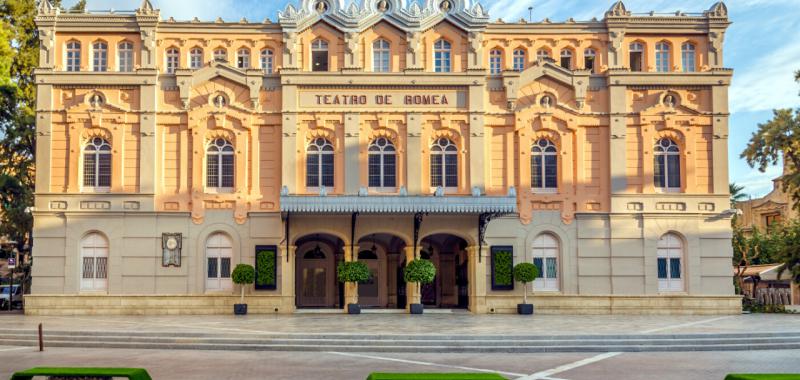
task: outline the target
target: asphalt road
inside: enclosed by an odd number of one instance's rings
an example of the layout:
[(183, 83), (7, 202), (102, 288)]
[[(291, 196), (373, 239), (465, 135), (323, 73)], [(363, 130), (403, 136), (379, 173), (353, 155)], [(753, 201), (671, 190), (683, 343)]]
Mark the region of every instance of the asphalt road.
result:
[(106, 366), (147, 368), (154, 380), (170, 379), (364, 379), (372, 372), (447, 372), (488, 371), (502, 373), (507, 379), (565, 379), (569, 380), (632, 379), (652, 380), (723, 379), (727, 373), (800, 373), (800, 350), (715, 352), (661, 353), (551, 354), (369, 354), (340, 352), (320, 353), (153, 350), (51, 348), (41, 353), (29, 348), (0, 346), (0, 379), (7, 379), (15, 371), (37, 366)]

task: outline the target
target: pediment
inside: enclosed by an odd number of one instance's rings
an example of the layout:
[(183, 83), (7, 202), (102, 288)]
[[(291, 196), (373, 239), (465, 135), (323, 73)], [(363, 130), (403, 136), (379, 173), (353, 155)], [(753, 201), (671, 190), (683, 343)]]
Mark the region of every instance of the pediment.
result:
[(257, 70), (243, 70), (235, 68), (224, 62), (213, 62), (209, 65), (197, 70), (180, 70), (176, 71), (176, 80), (179, 90), (181, 99), (184, 109), (188, 109), (191, 105), (191, 99), (192, 90), (216, 79), (220, 78), (228, 82), (238, 85), (247, 90), (249, 97), (254, 108), (258, 108), (258, 103), (259, 91), (263, 83), (263, 77), (261, 71)]
[(579, 109), (581, 109), (585, 103), (590, 77), (589, 72), (584, 70), (578, 71), (572, 71), (564, 68), (556, 64), (550, 60), (540, 60), (534, 62), (532, 66), (520, 73), (512, 72), (507, 72), (503, 74), (503, 84), (505, 85), (507, 98), (509, 103), (508, 106), (510, 110), (517, 110), (526, 104), (517, 104), (518, 100), (526, 96), (525, 89), (531, 85), (545, 78), (550, 79), (570, 89)]

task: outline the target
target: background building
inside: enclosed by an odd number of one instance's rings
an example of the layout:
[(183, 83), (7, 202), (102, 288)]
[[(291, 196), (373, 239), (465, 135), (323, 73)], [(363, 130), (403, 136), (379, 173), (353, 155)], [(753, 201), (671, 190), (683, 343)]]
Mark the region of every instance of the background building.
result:
[[(529, 23), (491, 22), (482, 4), (468, 0), (424, 1), (380, 0), (352, 3), (316, 0), (287, 5), (275, 23), (162, 20), (148, 0), (134, 13), (64, 13), (42, 0), (37, 20), (43, 45), (37, 77), (39, 99), (33, 296), (27, 297), (27, 314), (145, 313), (227, 313), (236, 299), (229, 271), (237, 262), (253, 263), (261, 270), (248, 302), (252, 313), (285, 313), (306, 307), (339, 308), (350, 294), (335, 282), (335, 263), (340, 260), (364, 260), (373, 269), (374, 281), (359, 287), (360, 302), (367, 307), (402, 308), (416, 295), (430, 307), (465, 308), (477, 313), (513, 313), (523, 290), (508, 277), (511, 264), (525, 261), (537, 263), (544, 273), (534, 284), (536, 309), (544, 313), (737, 313), (741, 308), (731, 280), (731, 232), (728, 205), (728, 92), (732, 71), (723, 66), (723, 38), (729, 24), (726, 6), (720, 2), (701, 14), (632, 14), (621, 1), (613, 4), (602, 20)], [(403, 264), (416, 257), (430, 258), (438, 268), (437, 280), (417, 295), (401, 281)]]

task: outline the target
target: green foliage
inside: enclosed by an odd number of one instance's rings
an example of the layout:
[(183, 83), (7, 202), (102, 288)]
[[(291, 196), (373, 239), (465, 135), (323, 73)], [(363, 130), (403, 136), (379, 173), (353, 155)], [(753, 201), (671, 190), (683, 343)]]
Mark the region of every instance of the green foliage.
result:
[(364, 283), (370, 280), (372, 274), (368, 266), (364, 262), (356, 261), (350, 262), (339, 262), (337, 269), (337, 275), (338, 281), (344, 283), (349, 282)]
[(428, 284), (434, 281), (436, 274), (436, 269), (434, 265), (430, 260), (424, 259), (416, 259), (409, 262), (404, 269), (404, 280), (408, 283)]
[(133, 380), (152, 380), (146, 370), (142, 369), (122, 368), (84, 368), (38, 367), (19, 372), (13, 374), (11, 380), (28, 380), (37, 377), (46, 377), (50, 376), (61, 377), (90, 378), (94, 378), (98, 377), (103, 378), (127, 378)]
[(796, 374), (731, 374), (726, 376), (725, 380), (796, 380), (800, 379), (800, 375)]
[(766, 233), (762, 233), (756, 228), (749, 236), (739, 228), (734, 229), (733, 243), (734, 253), (733, 265), (744, 266), (762, 264), (781, 263), (785, 265), (779, 273), (782, 278), (800, 282), (800, 220), (786, 222), (772, 225)]
[(788, 313), (784, 305), (766, 305), (758, 302), (754, 299), (749, 297), (745, 297), (742, 301), (742, 310), (753, 313)]
[(256, 284), (260, 286), (271, 286), (276, 285), (276, 251), (269, 249), (271, 250), (261, 250), (256, 253), (256, 267), (257, 269)]
[(794, 221), (779, 225), (773, 229), (775, 234), (779, 237), (777, 248), (777, 262), (785, 264), (779, 273), (779, 278), (789, 278), (796, 282), (800, 282), (800, 220), (794, 220)]
[(242, 285), (252, 284), (255, 279), (255, 270), (252, 265), (244, 264), (238, 264), (235, 268), (232, 273), (232, 280), (235, 284)]
[(505, 378), (497, 374), (481, 373), (428, 373), (424, 374), (420, 373), (399, 373), (395, 374), (389, 373), (372, 373), (366, 380), (505, 380)]
[(513, 253), (509, 251), (496, 251), (493, 256), (494, 264), (494, 284), (500, 286), (508, 286), (513, 285)]
[(745, 200), (748, 198), (748, 194), (744, 193), (745, 186), (739, 185), (735, 183), (730, 183), (729, 188), (731, 208), (735, 208), (736, 204)]
[(538, 277), (540, 272), (539, 268), (535, 265), (531, 263), (521, 263), (514, 266), (514, 280), (524, 283), (529, 283), (534, 281)]

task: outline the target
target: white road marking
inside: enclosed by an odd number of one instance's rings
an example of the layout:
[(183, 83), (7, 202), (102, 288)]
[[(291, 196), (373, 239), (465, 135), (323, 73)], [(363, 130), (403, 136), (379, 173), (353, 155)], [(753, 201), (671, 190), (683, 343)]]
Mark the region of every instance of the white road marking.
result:
[(611, 358), (621, 354), (621, 352), (610, 352), (601, 354), (588, 358), (547, 370), (538, 372), (530, 375), (517, 378), (516, 380), (556, 380), (550, 376), (563, 372)]
[(0, 352), (11, 351), (28, 350), (32, 350), (32, 347), (15, 347), (13, 348), (0, 348)]
[(698, 321), (681, 324), (669, 326), (647, 330), (641, 331), (642, 334), (648, 334), (668, 330), (684, 327), (686, 327), (708, 323), (730, 318), (735, 317), (731, 315), (732, 316), (726, 316), (714, 318)]
[(512, 376), (525, 376), (524, 374), (514, 373), (495, 370), (468, 367), (442, 364), (410, 360), (377, 356), (351, 353), (329, 351), (328, 354), (352, 357), (386, 361), (397, 362), (406, 364), (410, 364), (422, 366), (441, 367), (446, 368), (457, 369), (467, 371), (490, 373), (494, 373)]

